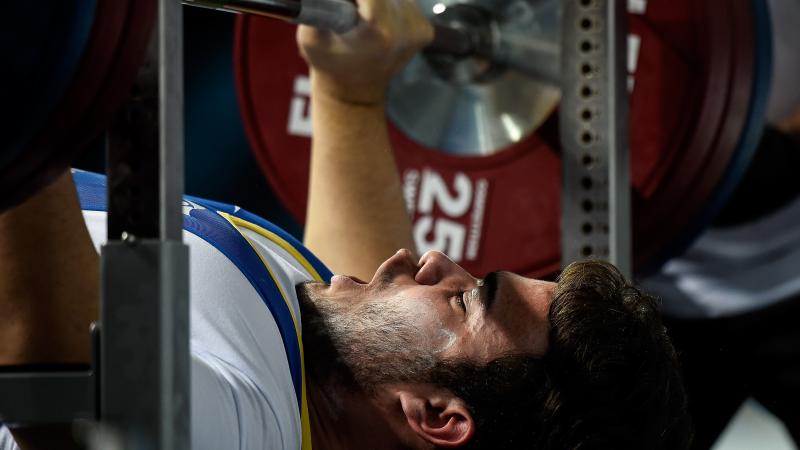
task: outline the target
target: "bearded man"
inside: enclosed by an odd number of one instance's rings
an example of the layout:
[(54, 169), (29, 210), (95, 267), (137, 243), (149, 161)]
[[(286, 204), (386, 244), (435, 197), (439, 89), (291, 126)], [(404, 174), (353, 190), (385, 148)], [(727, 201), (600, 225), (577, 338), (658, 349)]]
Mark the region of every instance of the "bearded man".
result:
[[(187, 197), (184, 206), (184, 239), (190, 248), (192, 423), (193, 449), (400, 449), (466, 448), (499, 449), (680, 449), (689, 444), (685, 397), (673, 349), (659, 317), (655, 300), (628, 283), (612, 265), (599, 261), (570, 264), (554, 284), (498, 270), (479, 280), (439, 252), (416, 255), (386, 129), (383, 97), (389, 80), (410, 56), (432, 40), (432, 28), (412, 1), (359, 0), (360, 26), (340, 36), (300, 27), (297, 41), (311, 68), (314, 135), (305, 246), (264, 220), (231, 205)], [(105, 240), (104, 177), (76, 171), (67, 174), (22, 205), (0, 215), (0, 252), (4, 268), (0, 276), (0, 365), (87, 362), (89, 353), (86, 332), (98, 313), (98, 248)], [(52, 448), (42, 442), (63, 439), (56, 431), (40, 428), (14, 428), (12, 434), (21, 448)], [(16, 446), (6, 434), (6, 449)]]

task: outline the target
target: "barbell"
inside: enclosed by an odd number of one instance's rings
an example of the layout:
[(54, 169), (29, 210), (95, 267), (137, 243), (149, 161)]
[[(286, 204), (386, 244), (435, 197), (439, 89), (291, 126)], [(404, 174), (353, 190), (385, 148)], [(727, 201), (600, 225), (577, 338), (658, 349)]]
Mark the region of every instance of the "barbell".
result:
[[(557, 122), (560, 39), (559, 1), (499, 0), (442, 1), (420, 0), (421, 8), (435, 21), (439, 45), (414, 59), (391, 84), (388, 109), (391, 136), (419, 248), (444, 250), (476, 275), (500, 267), (532, 275), (549, 275), (558, 268), (560, 166)], [(722, 205), (746, 167), (760, 133), (769, 77), (769, 29), (764, 0), (729, 2), (726, 8), (715, 8), (713, 0), (629, 0), (629, 66), (631, 78), (631, 168), (634, 193), (634, 245), (638, 268), (659, 260), (696, 234)], [(42, 68), (21, 66), (17, 84), (4, 83), (6, 94), (40, 88), (45, 104), (22, 123), (37, 125), (7, 130), (0, 155), (0, 210), (18, 203), (63, 170), (77, 152), (104, 129), (115, 106), (127, 95), (146, 48), (155, 13), (153, 1), (95, 0), (92, 9), (87, 1), (53, 1), (49, 7), (37, 1), (39, 11), (70, 7), (76, 17), (62, 36), (51, 26), (27, 27), (33, 33), (52, 34), (50, 43), (75, 45), (70, 53), (57, 48), (35, 54), (71, 69), (58, 74), (62, 89), (44, 89)], [(310, 143), (309, 87), (305, 65), (296, 50), (293, 26), (251, 14), (238, 17), (233, 49), (240, 107), (253, 152), (276, 193), (298, 220), (304, 217)], [(18, 35), (28, 23), (18, 18), (37, 13), (19, 2), (6, 11), (4, 29)], [(497, 42), (528, 56), (527, 67), (508, 63)], [(11, 61), (25, 60), (17, 44), (3, 40), (16, 54)], [(90, 30), (81, 45), (79, 24)], [(8, 107), (25, 109), (22, 96)], [(569, 87), (591, 95), (590, 85)], [(603, 204), (586, 203), (585, 208), (604, 208)], [(592, 52), (592, 48), (575, 48), (566, 51)], [(484, 37), (453, 38), (467, 34)], [(588, 190), (594, 180), (584, 180)]]
[[(560, 90), (538, 78), (501, 64), (487, 64), (480, 58), (453, 58), (449, 61), (423, 54), (415, 58), (393, 81), (388, 94), (388, 119), (391, 137), (418, 248), (443, 250), (474, 274), (481, 275), (498, 267), (534, 276), (549, 276), (560, 268), (560, 154), (558, 114)], [(728, 2), (722, 9), (715, 0), (651, 0), (628, 2), (631, 178), (633, 191), (634, 260), (639, 271), (656, 265), (682, 248), (713, 218), (747, 167), (760, 135), (770, 76), (770, 33), (765, 1)], [(308, 69), (294, 46), (294, 27), (246, 14), (237, 19), (234, 54), (240, 108), (253, 152), (276, 193), (297, 220), (304, 222), (311, 132)], [(423, 11), (434, 19), (445, 11), (465, 7), (481, 10), (503, 38), (560, 48), (561, 7), (558, 0), (418, 0)], [(588, 223), (571, 233), (606, 233), (601, 225)], [(594, 87), (591, 83), (563, 87), (591, 97)], [(592, 120), (599, 110), (574, 111), (583, 120)], [(608, 204), (587, 200), (583, 209), (608, 208)], [(595, 49), (581, 45), (563, 51), (592, 53)], [(557, 58), (531, 61), (532, 65), (547, 66)], [(598, 180), (586, 179), (582, 181), (587, 193)], [(581, 22), (564, 26), (592, 27), (592, 23)], [(594, 159), (587, 153), (581, 163), (591, 165)], [(593, 8), (593, 1), (581, 1), (582, 8)]]
[[(543, 57), (558, 57), (557, 47), (523, 39), (510, 39), (506, 33), (502, 33), (492, 26), (491, 15), (480, 8), (465, 2), (449, 9), (442, 3), (438, 3), (440, 9), (432, 20), (434, 35), (433, 41), (424, 49), (428, 53), (454, 58), (480, 58), (498, 65), (509, 66), (532, 77), (540, 78), (557, 85), (557, 62), (543, 67), (539, 64)], [(184, 4), (225, 11), (283, 19), (292, 23), (308, 25), (341, 34), (349, 31), (358, 25), (359, 17), (356, 5), (347, 0), (183, 0)]]

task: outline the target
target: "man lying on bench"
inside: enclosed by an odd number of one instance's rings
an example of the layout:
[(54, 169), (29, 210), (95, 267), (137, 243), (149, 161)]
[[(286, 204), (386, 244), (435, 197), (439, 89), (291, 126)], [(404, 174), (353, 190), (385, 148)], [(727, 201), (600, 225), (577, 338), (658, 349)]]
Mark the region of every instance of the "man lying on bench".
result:
[[(416, 256), (384, 119), (384, 93), (389, 80), (411, 55), (432, 39), (431, 27), (411, 0), (358, 0), (362, 25), (341, 37), (302, 27), (298, 32), (299, 46), (312, 68), (314, 136), (305, 247), (269, 223), (238, 208), (192, 197), (184, 202), (184, 238), (190, 249), (192, 424), (193, 449), (386, 449), (476, 448), (489, 449), (685, 449), (690, 439), (684, 394), (674, 351), (659, 317), (655, 300), (630, 285), (612, 265), (600, 261), (576, 263), (565, 269), (556, 284), (499, 271), (478, 280), (440, 252)], [(98, 248), (105, 239), (104, 177), (76, 171), (63, 177), (20, 206), (0, 215), (0, 365), (88, 362), (88, 327), (98, 316)], [(12, 429), (21, 448), (43, 448), (42, 439), (60, 439), (46, 429)]]

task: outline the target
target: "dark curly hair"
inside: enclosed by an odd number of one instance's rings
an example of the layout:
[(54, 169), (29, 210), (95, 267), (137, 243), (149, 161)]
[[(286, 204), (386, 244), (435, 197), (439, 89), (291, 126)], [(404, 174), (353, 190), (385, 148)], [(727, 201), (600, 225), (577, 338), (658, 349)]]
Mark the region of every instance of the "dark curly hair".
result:
[(549, 312), (549, 348), (544, 356), (512, 355), (496, 359), (485, 365), (468, 362), (439, 362), (433, 372), (432, 381), (448, 388), (468, 404), (476, 424), (476, 434), (467, 447), (475, 449), (542, 449), (565, 450), (614, 449), (685, 449), (690, 445), (691, 433), (685, 395), (675, 351), (660, 318), (656, 300), (630, 284), (613, 265), (600, 261), (585, 261), (571, 264), (561, 274)]

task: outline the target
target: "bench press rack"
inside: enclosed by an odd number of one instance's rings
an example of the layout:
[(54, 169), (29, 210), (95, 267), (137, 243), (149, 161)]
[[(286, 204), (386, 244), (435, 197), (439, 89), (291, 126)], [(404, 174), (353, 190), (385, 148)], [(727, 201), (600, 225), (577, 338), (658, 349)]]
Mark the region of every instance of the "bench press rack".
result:
[(626, 277), (632, 277), (631, 187), (630, 180), (628, 138), (627, 15), (627, 0), (564, 0), (563, 5), (561, 59), (562, 96), (559, 113), (562, 172), (562, 194), (561, 251), (562, 267), (571, 262), (593, 256), (606, 259), (615, 264)]
[(76, 371), (14, 372), (0, 373), (0, 419), (10, 425), (36, 425), (72, 422), (75, 418), (99, 422), (99, 426), (91, 426), (85, 440), (91, 449), (190, 449), (190, 393), (189, 360), (188, 248), (182, 241), (182, 201), (184, 181), (183, 66), (182, 4), (173, 0), (149, 0), (158, 2), (157, 27), (130, 97), (112, 120), (107, 139), (108, 208), (108, 242), (101, 249), (101, 325), (93, 327), (94, 359), (90, 368)]
[[(92, 329), (93, 357), (91, 367), (0, 372), (0, 420), (9, 425), (65, 424), (77, 420), (90, 424), (85, 442), (89, 448), (123, 450), (186, 450), (190, 449), (190, 385), (188, 248), (182, 241), (182, 201), (184, 181), (183, 66), (182, 4), (177, 0), (149, 0), (158, 2), (157, 30), (130, 97), (112, 121), (107, 140), (108, 210), (108, 242), (101, 250), (101, 319)], [(611, 259), (627, 277), (631, 275), (630, 183), (628, 174), (625, 0), (564, 0), (561, 61), (562, 101), (560, 111), (563, 171), (562, 188), (562, 261), (566, 263), (592, 255)], [(604, 230), (603, 234), (583, 232), (586, 225)], [(596, 50), (590, 53), (580, 50), (585, 41)], [(581, 114), (583, 110), (592, 110), (591, 121)]]

